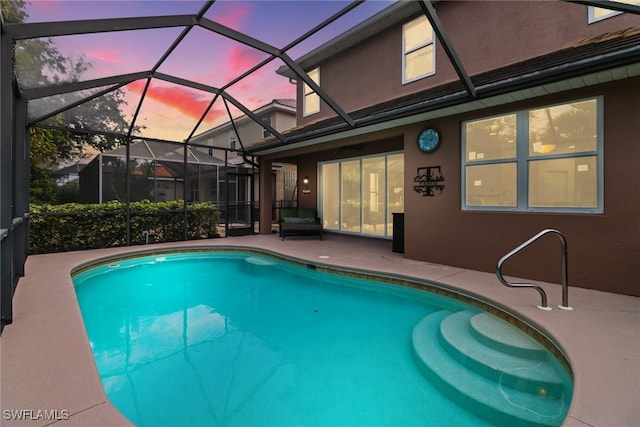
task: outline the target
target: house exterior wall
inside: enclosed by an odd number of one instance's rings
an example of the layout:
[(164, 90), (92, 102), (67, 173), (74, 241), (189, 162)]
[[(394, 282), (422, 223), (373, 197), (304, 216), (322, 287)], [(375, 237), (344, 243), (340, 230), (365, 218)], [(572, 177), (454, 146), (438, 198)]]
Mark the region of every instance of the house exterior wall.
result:
[[(243, 144), (247, 145), (251, 143), (259, 140), (263, 138), (263, 130), (261, 126), (260, 126), (252, 120), (243, 120), (242, 122), (237, 124), (237, 129), (239, 137)], [(238, 142), (237, 147), (239, 150), (240, 146), (240, 142)]]
[(308, 194), (298, 193), (298, 202), (300, 207), (309, 208), (318, 208), (318, 163), (331, 160), (344, 159), (388, 152), (399, 151), (403, 150), (403, 137), (400, 130), (395, 130), (391, 132), (386, 132), (349, 139), (349, 145), (345, 146), (339, 142), (333, 146), (324, 146), (325, 150), (314, 152), (313, 154), (301, 155), (296, 158), (289, 160), (298, 164), (298, 177), (308, 176), (310, 181), (308, 186), (312, 191)]
[[(636, 177), (640, 166), (640, 146), (638, 136), (640, 77), (631, 71), (624, 79), (576, 89), (564, 89), (552, 95), (541, 95), (519, 101), (481, 109), (340, 139), (321, 137), (316, 145), (309, 144), (268, 155), (270, 161), (288, 161), (297, 164), (299, 176), (309, 176), (312, 193), (298, 196), (300, 207), (319, 207), (317, 170), (319, 162), (399, 150), (404, 150), (404, 257), (413, 259), (494, 273), (499, 259), (543, 229), (554, 228), (563, 233), (568, 241), (569, 285), (639, 296), (640, 258), (640, 180)], [(479, 210), (463, 209), (462, 124), (467, 121), (595, 97), (602, 101), (602, 168), (597, 171), (602, 177), (603, 206), (599, 213), (538, 211)], [(640, 16), (624, 13), (589, 25), (587, 6), (563, 2), (529, 1), (500, 2), (488, 1), (436, 2), (437, 13), (468, 73), (472, 76), (570, 47), (590, 38), (608, 39), (609, 33), (640, 26)], [(336, 103), (349, 112), (459, 80), (440, 44), (436, 39), (436, 75), (402, 85), (402, 26), (408, 19), (320, 62), (320, 86)], [(546, 236), (507, 261), (503, 269), (504, 275), (556, 283), (561, 283), (561, 244), (555, 236)], [(440, 165), (444, 180), (444, 192), (427, 198), (413, 190), (417, 168)], [(440, 131), (442, 145), (435, 151), (427, 155), (418, 149), (418, 134), (429, 126)], [(298, 84), (298, 124), (304, 126), (335, 115), (323, 102), (319, 113), (302, 118), (302, 85)]]
[(279, 131), (285, 131), (295, 127), (297, 122), (295, 114), (287, 113), (280, 111), (275, 111), (272, 115), (272, 126), (275, 130)]
[(275, 183), (274, 200), (277, 202), (281, 201), (281, 202), (289, 205), (293, 202), (297, 201), (296, 196), (298, 194), (294, 194), (292, 199), (290, 194), (285, 194), (285, 187), (286, 185), (285, 180), (287, 175), (297, 176), (297, 166), (294, 164), (285, 163), (274, 175)]
[[(493, 273), (500, 258), (543, 229), (554, 228), (562, 232), (568, 240), (569, 282), (586, 288), (639, 296), (640, 258), (640, 182), (636, 176), (640, 166), (640, 146), (637, 142), (637, 123), (640, 116), (640, 102), (628, 93), (640, 93), (640, 77), (626, 80), (444, 118), (325, 144), (316, 149), (307, 148), (294, 152), (279, 154), (289, 161), (298, 164), (298, 176), (309, 176), (312, 193), (297, 195), (300, 207), (318, 207), (318, 183), (317, 168), (319, 162), (404, 149), (405, 166), (405, 212), (404, 257), (412, 259)], [(604, 107), (604, 214), (535, 212), (470, 211), (461, 209), (462, 143), (462, 123), (468, 120), (595, 96), (602, 96)], [(502, 270), (505, 275), (557, 283), (561, 283), (561, 244), (555, 236), (546, 236), (508, 261)], [(417, 167), (441, 166), (445, 187), (443, 192), (432, 197), (425, 197), (413, 190)], [(439, 129), (442, 144), (436, 151), (427, 154), (420, 151), (416, 143), (419, 132), (428, 127)]]
[[(543, 229), (554, 228), (562, 232), (568, 240), (569, 281), (584, 287), (632, 295), (640, 295), (640, 289), (637, 285), (640, 272), (640, 188), (636, 174), (640, 167), (640, 144), (636, 144), (638, 126), (628, 126), (640, 118), (640, 104), (627, 93), (640, 93), (640, 78), (538, 99), (525, 103), (500, 107), (412, 126), (405, 129), (405, 231), (405, 256), (408, 258), (489, 272), (495, 271), (497, 260)], [(461, 210), (462, 187), (461, 182), (461, 126), (463, 121), (516, 110), (601, 95), (604, 101), (604, 214), (588, 214), (476, 211)], [(555, 236), (546, 236), (505, 263), (503, 272), (507, 275), (561, 283), (561, 244)], [(446, 182), (443, 194), (425, 198), (411, 189), (417, 167), (440, 165)], [(428, 154), (420, 152), (416, 143), (418, 132), (429, 126), (436, 127), (441, 132), (442, 144), (435, 152)]]
[[(263, 139), (263, 127), (250, 118), (245, 116), (235, 119), (235, 124), (239, 138), (236, 143), (236, 150), (241, 150), (240, 140), (245, 147), (250, 146)], [(232, 123), (227, 123), (218, 127), (194, 137), (190, 142), (200, 144), (218, 147), (230, 148), (230, 136), (234, 129)], [(292, 111), (285, 111), (281, 109), (271, 107), (258, 114), (258, 117), (271, 116), (271, 125), (276, 131), (281, 132), (296, 126), (296, 114)], [(225, 156), (224, 150), (213, 150), (213, 156), (224, 160)], [(229, 152), (227, 156), (229, 160), (232, 158), (237, 157), (237, 153)]]
[[(239, 139), (236, 139), (236, 144), (235, 149), (241, 149), (240, 141), (244, 144), (262, 139), (262, 128), (252, 120), (243, 120), (236, 124), (236, 128), (238, 133)], [(194, 138), (193, 142), (200, 143), (216, 147), (220, 147), (231, 148), (230, 135), (234, 130), (233, 125), (229, 124), (207, 135), (205, 142), (195, 138)], [(213, 150), (213, 156), (221, 159), (225, 158), (224, 150)], [(237, 153), (229, 152), (227, 156), (228, 160), (237, 156)]]
[[(588, 23), (588, 6), (563, 2), (519, 1), (445, 1), (434, 4), (436, 11), (448, 36), (466, 71), (471, 76), (568, 47), (582, 40), (621, 29), (640, 26), (640, 15), (623, 14), (591, 24)], [(337, 54), (314, 66), (307, 67), (306, 71), (320, 66), (320, 88), (347, 112), (353, 111), (416, 92), (459, 80), (440, 42), (436, 39), (436, 73), (431, 76), (402, 85), (402, 25), (414, 18), (410, 19), (391, 27), (352, 47)], [(298, 125), (303, 125), (336, 115), (332, 109), (322, 101), (319, 113), (303, 116), (302, 112), (303, 86), (299, 79), (297, 90)]]

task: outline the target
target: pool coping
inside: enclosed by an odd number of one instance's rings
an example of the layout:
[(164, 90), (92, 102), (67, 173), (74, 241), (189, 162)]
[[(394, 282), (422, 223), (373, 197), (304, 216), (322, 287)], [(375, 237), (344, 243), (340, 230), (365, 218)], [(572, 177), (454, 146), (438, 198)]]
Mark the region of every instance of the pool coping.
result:
[[(495, 275), (452, 267), (409, 260), (391, 251), (391, 242), (331, 235), (322, 242), (291, 238), (283, 243), (275, 236), (248, 236), (150, 246), (151, 252), (189, 247), (230, 246), (243, 250), (252, 248), (321, 265), (395, 275), (438, 283), (467, 292), (480, 295), (516, 313), (551, 335), (568, 358), (574, 373), (574, 397), (564, 426), (632, 426), (640, 417), (640, 408), (633, 396), (640, 396), (640, 337), (636, 330), (640, 319), (640, 298), (576, 288), (570, 288), (570, 302), (576, 309), (572, 312), (557, 310), (548, 313), (535, 309), (535, 297), (532, 293), (510, 290), (498, 285)], [(70, 272), (83, 264), (102, 257), (145, 251), (141, 246), (32, 256), (28, 257), (25, 277), (20, 280), (14, 299), (14, 324), (6, 326), (0, 341), (1, 351), (1, 377), (0, 400), (3, 416), (3, 425), (98, 425), (131, 425), (110, 403), (102, 389), (75, 296)], [(547, 291), (551, 302), (560, 301), (561, 286), (553, 284), (537, 282)], [(24, 410), (25, 414), (33, 413), (30, 419), (19, 421), (5, 418), (5, 410)], [(38, 410), (59, 410), (57, 419), (37, 418)]]

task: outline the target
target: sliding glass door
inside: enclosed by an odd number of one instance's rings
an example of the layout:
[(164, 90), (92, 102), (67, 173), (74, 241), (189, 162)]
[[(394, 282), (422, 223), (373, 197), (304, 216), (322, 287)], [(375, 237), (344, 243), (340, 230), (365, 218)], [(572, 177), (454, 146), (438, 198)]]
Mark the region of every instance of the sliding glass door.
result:
[(385, 184), (385, 171), (386, 157), (362, 158), (362, 233), (383, 236), (385, 235), (385, 194), (384, 190)]
[(387, 153), (376, 155), (319, 163), (320, 184), (320, 199), (321, 215), (325, 229), (366, 235), (392, 237), (392, 213), (404, 211), (404, 159), (402, 153)]
[(340, 163), (329, 163), (320, 166), (321, 179), (320, 180), (322, 189), (326, 189), (326, 191), (322, 191), (322, 201), (320, 214), (322, 219), (324, 229), (331, 230), (340, 230), (340, 191), (337, 190), (340, 188)]

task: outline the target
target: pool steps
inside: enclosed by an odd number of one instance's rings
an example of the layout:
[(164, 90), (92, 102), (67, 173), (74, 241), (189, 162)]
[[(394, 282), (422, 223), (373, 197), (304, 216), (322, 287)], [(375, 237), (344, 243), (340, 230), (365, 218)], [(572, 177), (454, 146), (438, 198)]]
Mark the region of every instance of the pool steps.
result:
[[(563, 389), (563, 383), (551, 366), (543, 360), (511, 354), (511, 350), (520, 348), (506, 344), (507, 352), (494, 349), (477, 340), (471, 332), (473, 328), (471, 322), (475, 315), (467, 311), (461, 311), (450, 315), (441, 321), (439, 334), (440, 342), (447, 352), (457, 361), (477, 373), (489, 379), (507, 386), (523, 391), (536, 394), (543, 390), (546, 395), (556, 397), (561, 396)], [(520, 334), (526, 339), (530, 340), (532, 347), (538, 346), (538, 357), (544, 357), (543, 347), (524, 334)], [(497, 336), (501, 330), (510, 331), (520, 331), (506, 324), (507, 327), (496, 327), (493, 335)], [(503, 343), (511, 341), (504, 339)], [(520, 345), (523, 340), (517, 340)]]
[(485, 313), (478, 314), (467, 311), (453, 312), (442, 310), (426, 316), (413, 328), (412, 341), (413, 355), (419, 369), (441, 392), (461, 406), (480, 417), (502, 425), (517, 426), (557, 426), (561, 424), (564, 404), (562, 380), (545, 359), (543, 348), (527, 335), (503, 321)]
[(546, 351), (543, 346), (529, 336), (523, 333), (519, 329), (505, 325), (504, 321), (488, 313), (482, 313), (471, 316), (470, 321), (470, 331), (476, 340), (490, 347), (515, 356), (530, 357), (534, 358), (543, 355)]

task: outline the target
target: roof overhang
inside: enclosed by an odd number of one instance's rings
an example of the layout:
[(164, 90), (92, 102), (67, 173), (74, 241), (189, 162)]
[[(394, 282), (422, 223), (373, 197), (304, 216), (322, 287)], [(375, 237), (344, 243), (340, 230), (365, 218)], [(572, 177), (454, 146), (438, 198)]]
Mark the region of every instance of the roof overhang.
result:
[[(252, 111), (253, 114), (260, 117), (276, 112), (282, 112), (290, 114), (295, 117), (296, 113), (296, 107), (280, 102), (276, 98), (269, 103), (262, 106)], [(228, 130), (233, 128), (231, 121), (229, 121), (215, 127), (193, 136), (192, 139), (196, 140)], [(251, 121), (251, 116), (243, 115), (235, 119), (233, 119), (236, 125), (240, 124), (247, 121)]]
[[(493, 83), (478, 87), (479, 96), (475, 99), (469, 97), (468, 93), (462, 88), (458, 91), (443, 96), (422, 101), (412, 105), (367, 116), (355, 120), (356, 127), (350, 128), (341, 123), (310, 131), (307, 133), (301, 132), (287, 139), (292, 142), (284, 145), (268, 143), (251, 147), (252, 155), (268, 155), (316, 145), (324, 143), (427, 121), (539, 97), (640, 76), (640, 57), (636, 62), (602, 70), (568, 77), (539, 84), (532, 83), (509, 91), (508, 84), (529, 78), (533, 82), (541, 80), (541, 73), (520, 76), (510, 82), (505, 81)], [(640, 46), (635, 54), (640, 56)], [(566, 64), (559, 67), (566, 68), (571, 64)]]
[[(421, 13), (421, 8), (418, 2), (414, 1), (399, 1), (382, 10), (368, 19), (362, 22), (317, 48), (297, 59), (296, 62), (302, 69), (306, 70), (316, 65), (324, 60), (357, 44), (368, 38), (377, 34), (384, 30)], [(275, 72), (291, 79), (298, 79), (296, 74), (288, 65), (283, 65)]]

